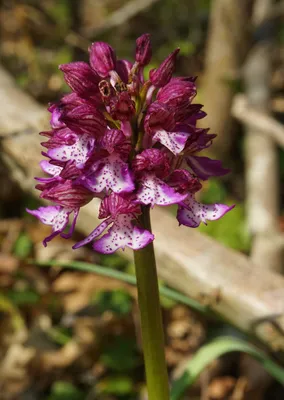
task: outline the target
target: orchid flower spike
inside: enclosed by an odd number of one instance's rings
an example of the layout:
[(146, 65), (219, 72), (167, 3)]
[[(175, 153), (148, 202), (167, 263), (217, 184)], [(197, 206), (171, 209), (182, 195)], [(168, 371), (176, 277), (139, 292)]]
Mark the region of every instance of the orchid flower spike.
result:
[[(134, 62), (118, 59), (112, 47), (104, 42), (93, 43), (90, 48), (90, 62), (73, 62), (59, 66), (72, 92), (50, 106), (51, 120), (51, 131), (40, 133), (48, 138), (42, 145), (47, 149), (42, 154), (47, 158), (41, 162), (41, 169), (49, 176), (36, 179), (41, 198), (51, 201), (52, 205), (28, 211), (43, 223), (52, 227), (52, 234), (43, 240), (44, 246), (57, 235), (66, 238), (71, 237), (81, 208), (97, 197), (101, 201), (99, 217), (102, 221), (87, 238), (74, 245), (74, 249), (92, 242), (96, 251), (107, 254), (129, 247), (135, 250), (141, 249), (154, 240), (154, 235), (139, 225), (139, 215), (143, 206), (164, 206), (178, 204), (177, 219), (180, 224), (194, 228), (208, 221), (219, 219), (232, 208), (222, 204), (200, 204), (194, 194), (202, 188), (202, 182), (213, 176), (222, 176), (228, 172), (219, 161), (198, 155), (200, 151), (209, 147), (216, 135), (209, 134), (208, 130), (197, 128), (197, 121), (205, 116), (201, 105), (192, 103), (196, 94), (195, 77), (173, 77), (179, 49), (174, 50), (156, 69), (150, 71), (148, 81), (144, 76), (144, 67), (149, 64), (152, 54), (150, 35), (146, 33), (137, 39)], [(65, 232), (68, 222), (72, 222), (69, 231)]]

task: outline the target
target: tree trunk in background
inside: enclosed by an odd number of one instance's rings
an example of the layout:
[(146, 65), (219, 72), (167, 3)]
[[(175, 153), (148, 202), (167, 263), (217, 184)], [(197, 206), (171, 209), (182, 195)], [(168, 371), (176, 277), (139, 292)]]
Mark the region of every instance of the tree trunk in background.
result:
[(234, 85), (232, 81), (239, 77), (240, 73), (240, 69), (248, 46), (250, 13), (249, 10), (250, 0), (213, 0), (210, 18), (207, 48), (205, 59), (205, 72), (202, 84), (201, 95), (201, 102), (205, 105), (204, 109), (208, 115), (202, 124), (205, 127), (210, 127), (212, 133), (218, 133), (211, 150), (217, 157), (226, 158), (231, 143), (232, 135), (232, 126), (231, 107), (234, 94)]
[[(282, 242), (279, 238), (278, 216), (279, 212), (279, 185), (277, 149), (274, 140), (253, 127), (248, 126), (246, 131), (245, 144), (247, 212), (249, 229), (254, 237), (251, 256), (253, 261), (263, 268), (281, 271)], [(270, 115), (270, 91), (272, 68), (272, 48), (273, 26), (268, 26), (263, 32), (264, 36), (259, 39), (250, 52), (247, 59), (244, 70), (244, 76), (246, 95), (250, 106), (265, 115)], [(274, 0), (257, 0), (253, 12), (253, 26), (258, 29), (269, 14)]]

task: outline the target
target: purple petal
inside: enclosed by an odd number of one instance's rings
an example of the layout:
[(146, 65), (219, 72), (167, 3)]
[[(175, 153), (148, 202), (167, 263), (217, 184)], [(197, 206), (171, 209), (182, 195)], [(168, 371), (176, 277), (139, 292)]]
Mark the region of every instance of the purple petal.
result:
[(62, 167), (48, 163), (50, 162), (46, 160), (44, 160), (40, 162), (40, 165), (43, 171), (48, 174), (54, 177), (59, 175), (61, 173), (62, 169)]
[(78, 95), (82, 96), (89, 95), (93, 95), (98, 93), (98, 84), (99, 80), (100, 80), (98, 76), (86, 62), (82, 62), (72, 62), (65, 64), (60, 65), (59, 68), (62, 72), (63, 70), (65, 80), (72, 90), (76, 92)]
[(89, 136), (89, 135), (85, 134), (77, 137), (77, 141), (72, 145), (66, 145), (48, 150), (47, 155), (54, 160), (66, 162), (69, 161), (75, 161), (77, 167), (82, 168), (87, 160), (89, 155), (94, 147), (94, 139)]
[(168, 132), (164, 130), (159, 130), (154, 134), (153, 138), (153, 142), (159, 141), (159, 142), (170, 150), (174, 155), (178, 155), (184, 148), (187, 140), (189, 136), (189, 133), (185, 132)]
[(111, 189), (114, 193), (132, 192), (135, 188), (134, 182), (127, 163), (121, 160), (117, 154), (111, 154), (110, 156), (103, 159), (93, 164), (93, 168), (94, 172), (87, 177), (82, 182), (88, 189), (96, 193), (102, 192), (105, 188), (107, 190)]
[(203, 180), (206, 180), (213, 176), (221, 176), (225, 175), (230, 172), (230, 170), (222, 167), (222, 162), (218, 160), (214, 160), (207, 157), (193, 156), (191, 156), (186, 159), (187, 161), (188, 166), (192, 169), (195, 174)]
[(146, 205), (151, 204), (152, 208), (155, 204), (165, 206), (178, 203), (184, 200), (189, 194), (181, 194), (177, 192), (171, 187), (166, 184), (160, 179), (153, 175), (149, 175), (144, 177), (141, 181), (141, 186), (137, 194), (137, 202), (141, 204), (141, 203)]
[(60, 121), (60, 119), (62, 115), (62, 110), (59, 106), (53, 105), (50, 108), (49, 106), (49, 111), (52, 113), (50, 121), (50, 124), (52, 128), (61, 128), (65, 126), (65, 124), (64, 123)]
[(85, 245), (89, 243), (94, 240), (97, 236), (101, 235), (103, 232), (108, 226), (112, 221), (110, 218), (104, 221), (93, 230), (90, 235), (85, 238), (85, 239), (77, 243), (71, 248), (76, 249)]
[(63, 238), (67, 239), (71, 238), (74, 232), (74, 231), (76, 224), (77, 218), (79, 214), (79, 210), (81, 210), (78, 208), (74, 210), (74, 214), (73, 221), (70, 228), (69, 232), (65, 234), (66, 233), (62, 233), (59, 235)]
[(191, 194), (179, 207), (177, 214), (177, 218), (180, 224), (194, 228), (198, 227), (202, 221), (205, 225), (207, 220), (217, 220), (229, 211), (235, 207), (222, 204), (217, 204), (219, 203), (209, 205), (200, 203), (198, 203)]
[(127, 60), (117, 60), (116, 65), (116, 70), (118, 74), (123, 81), (123, 82), (127, 84), (128, 82), (129, 74), (133, 65), (132, 64), (132, 63)]
[(27, 212), (32, 215), (36, 217), (43, 223), (47, 225), (53, 225), (56, 218), (62, 207), (58, 206), (48, 206), (46, 207), (39, 207), (39, 209), (35, 210), (31, 210), (27, 209)]
[(41, 207), (37, 210), (31, 210), (27, 209), (27, 212), (36, 217), (43, 223), (47, 225), (51, 225), (53, 233), (49, 236), (44, 239), (43, 243), (46, 248), (48, 242), (65, 229), (69, 221), (69, 215), (73, 210), (68, 208), (64, 208), (59, 206), (49, 206), (47, 207)]
[(84, 134), (88, 134), (95, 137), (102, 136), (106, 128), (106, 121), (102, 113), (97, 109), (95, 104), (87, 104), (79, 105), (69, 110), (62, 115), (61, 120), (73, 131), (77, 133)]
[(129, 247), (135, 250), (141, 249), (147, 245), (154, 240), (154, 235), (148, 231), (143, 229), (138, 228), (132, 225), (131, 220), (133, 219), (132, 215), (123, 214), (118, 216), (112, 227), (108, 231), (108, 233), (101, 238), (96, 241), (93, 246), (94, 250), (104, 254), (110, 254), (121, 248)]
[(100, 205), (99, 214), (99, 218), (108, 218), (110, 215), (114, 221), (119, 214), (132, 214), (132, 215), (141, 213), (141, 209), (140, 205), (134, 202), (135, 195), (131, 193), (117, 194), (112, 191), (109, 195), (104, 197)]

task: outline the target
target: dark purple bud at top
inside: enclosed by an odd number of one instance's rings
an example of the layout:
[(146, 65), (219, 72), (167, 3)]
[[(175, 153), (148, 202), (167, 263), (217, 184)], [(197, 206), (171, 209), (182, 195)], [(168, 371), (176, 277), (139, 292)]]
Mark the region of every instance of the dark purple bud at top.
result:
[(172, 131), (175, 126), (175, 122), (173, 112), (166, 105), (156, 101), (151, 104), (147, 111), (147, 113), (144, 122), (144, 126), (147, 133), (154, 134), (158, 130), (163, 129), (167, 131)]
[(100, 206), (99, 215), (99, 219), (110, 217), (110, 216), (114, 218), (120, 214), (132, 214), (130, 213), (140, 214), (141, 210), (140, 205), (134, 203), (133, 200), (134, 200), (133, 195), (119, 195), (113, 192), (111, 194), (103, 199)]
[(106, 121), (104, 117), (97, 109), (87, 105), (82, 105), (76, 107), (68, 112), (62, 116), (61, 120), (71, 129), (75, 132), (81, 134), (88, 134), (97, 137), (103, 134), (106, 128)]
[(135, 113), (135, 104), (133, 100), (131, 98), (128, 92), (124, 91), (125, 92), (118, 93), (115, 97), (111, 98), (110, 103), (110, 113), (113, 118), (120, 121), (127, 121), (131, 119), (131, 118)]
[(136, 41), (136, 48), (135, 61), (141, 66), (146, 66), (150, 61), (152, 56), (152, 52), (150, 38), (150, 34), (143, 34), (143, 35), (139, 37)]
[(54, 202), (64, 207), (73, 208), (81, 207), (88, 203), (93, 197), (93, 193), (81, 185), (75, 184), (70, 180), (66, 180), (64, 183), (59, 182), (55, 182), (53, 186), (44, 190), (42, 192), (40, 197)]
[(102, 148), (106, 150), (109, 154), (116, 153), (120, 154), (124, 160), (128, 158), (131, 149), (131, 145), (130, 141), (129, 141), (121, 130), (113, 129), (107, 129), (104, 134), (102, 138), (101, 143)]
[(128, 83), (129, 74), (131, 70), (132, 66), (132, 63), (127, 60), (118, 60), (116, 64), (116, 71), (124, 83)]
[(158, 149), (153, 148), (145, 150), (136, 156), (132, 164), (134, 171), (139, 174), (145, 172), (153, 172), (158, 178), (162, 178), (168, 175), (170, 168), (170, 164), (167, 155)]
[(157, 87), (162, 87), (166, 85), (170, 80), (174, 71), (177, 55), (179, 53), (179, 49), (177, 49), (171, 53), (162, 63), (157, 69), (154, 69), (150, 71), (150, 80), (153, 85)]
[(114, 51), (110, 45), (104, 42), (96, 42), (91, 45), (89, 49), (90, 55), (90, 63), (92, 68), (96, 71), (98, 75), (104, 78), (107, 77), (110, 71), (115, 70), (116, 64), (116, 56)]
[(64, 72), (64, 78), (67, 83), (74, 92), (81, 96), (85, 97), (90, 97), (98, 93), (98, 83), (100, 79), (98, 75), (94, 72), (88, 64), (84, 62), (71, 62), (71, 63), (59, 65), (59, 69)]
[(182, 169), (178, 169), (180, 170), (175, 170), (169, 177), (166, 182), (177, 191), (181, 193), (185, 193), (189, 192), (193, 194), (200, 190), (202, 187), (202, 185), (197, 177), (193, 176), (188, 170)]

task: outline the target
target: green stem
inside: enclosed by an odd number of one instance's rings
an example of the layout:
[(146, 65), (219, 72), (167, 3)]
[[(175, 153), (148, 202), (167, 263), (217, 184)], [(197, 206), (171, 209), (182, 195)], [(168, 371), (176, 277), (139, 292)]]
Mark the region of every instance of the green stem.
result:
[[(143, 249), (134, 252), (138, 294), (138, 300), (140, 312), (144, 358), (148, 395), (148, 400), (169, 400), (169, 388), (164, 349), (164, 338), (162, 320), (159, 295), (158, 281), (153, 243), (151, 243)], [(150, 208), (145, 206), (142, 209), (142, 214), (140, 220), (142, 226), (151, 232), (150, 216)]]

